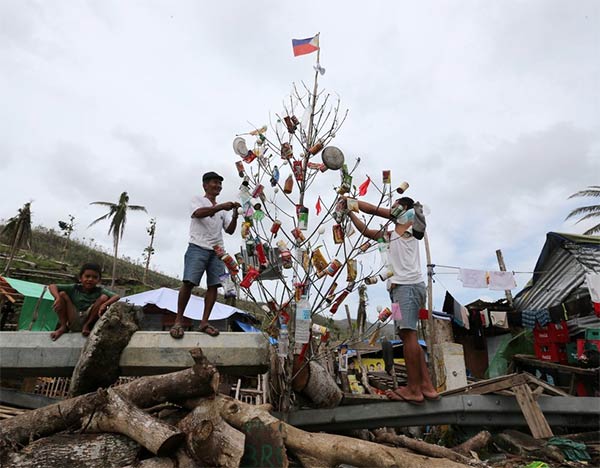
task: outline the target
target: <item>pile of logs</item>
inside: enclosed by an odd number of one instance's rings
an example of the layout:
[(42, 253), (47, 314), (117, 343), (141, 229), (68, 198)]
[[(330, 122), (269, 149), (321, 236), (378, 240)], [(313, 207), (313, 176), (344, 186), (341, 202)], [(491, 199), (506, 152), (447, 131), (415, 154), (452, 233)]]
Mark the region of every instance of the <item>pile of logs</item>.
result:
[[(345, 464), (356, 466), (451, 467), (463, 466), (471, 459), (461, 454), (456, 460), (431, 458), (404, 449), (338, 435), (306, 432), (289, 425), (269, 414), (269, 405), (252, 406), (217, 393), (219, 374), (198, 349), (191, 353), (195, 363), (192, 368), (165, 375), (144, 377), (123, 385), (78, 396), (53, 405), (30, 411), (0, 422), (0, 465), (26, 467), (54, 466), (69, 467), (111, 467), (116, 466), (165, 467), (224, 466), (289, 466), (289, 456), (307, 466), (334, 466)], [(398, 445), (396, 440), (385, 440), (385, 434), (381, 442)]]

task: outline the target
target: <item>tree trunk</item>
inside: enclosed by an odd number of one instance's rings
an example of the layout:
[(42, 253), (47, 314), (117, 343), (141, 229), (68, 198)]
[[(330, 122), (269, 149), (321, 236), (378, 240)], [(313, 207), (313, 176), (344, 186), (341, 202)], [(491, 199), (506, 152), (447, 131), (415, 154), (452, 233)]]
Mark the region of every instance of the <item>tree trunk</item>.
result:
[(315, 361), (311, 360), (308, 364), (309, 370), (309, 377), (306, 385), (302, 391), (315, 404), (317, 408), (332, 408), (338, 406), (343, 396), (343, 392), (341, 391), (332, 377), (322, 366)]
[(170, 454), (174, 449), (184, 441), (185, 435), (174, 427), (164, 423), (141, 410), (122, 397), (117, 390), (109, 389), (107, 405), (100, 411), (95, 413), (89, 423), (87, 417), (81, 424), (88, 432), (116, 432), (127, 436), (137, 442), (151, 452), (160, 457)]
[(463, 454), (468, 455), (473, 451), (478, 452), (482, 449), (488, 445), (492, 438), (491, 434), (487, 431), (482, 431), (477, 434), (461, 444), (452, 448), (455, 451)]
[(12, 245), (8, 259), (3, 272), (3, 276), (8, 276), (9, 274), (11, 265), (15, 256), (18, 251), (18, 247), (23, 227), (23, 223), (19, 222), (16, 235)]
[(119, 362), (122, 351), (127, 345), (131, 337), (139, 328), (133, 306), (119, 302), (112, 305), (100, 318), (93, 328), (85, 343), (72, 375), (69, 391), (71, 397), (91, 392), (102, 387), (108, 387), (116, 382), (120, 374)]
[(223, 420), (213, 400), (205, 400), (177, 425), (186, 434), (187, 448), (193, 459), (202, 466), (221, 467), (238, 467), (244, 453), (245, 437), (243, 433), (233, 428)]
[(427, 443), (427, 442), (418, 439), (414, 439), (401, 435), (394, 434), (378, 429), (373, 431), (377, 442), (384, 443), (407, 448), (415, 452), (432, 457), (446, 459), (466, 464), (473, 462), (470, 458), (465, 457), (465, 456), (445, 447)]
[[(117, 387), (121, 394), (135, 405), (141, 408), (146, 408), (160, 404), (167, 401), (178, 402), (201, 396), (215, 395), (214, 377), (217, 372), (215, 368), (211, 366), (198, 348), (190, 352), (196, 363), (192, 368), (168, 374), (144, 377)], [(13, 444), (26, 444), (30, 441), (59, 432), (71, 427), (78, 427), (83, 417), (91, 414), (105, 404), (107, 398), (98, 392), (80, 396), (28, 412), (0, 422), (0, 450), (6, 449)]]
[(142, 283), (146, 285), (147, 275), (148, 271), (152, 254), (153, 243), (155, 234), (155, 232), (153, 229), (151, 236), (150, 243), (148, 249), (148, 256), (146, 262), (145, 268), (144, 270)]
[(122, 466), (134, 463), (140, 451), (139, 445), (131, 439), (119, 434), (59, 434), (32, 442), (21, 451), (8, 453), (2, 459), (1, 466), (27, 468), (45, 468), (50, 467), (73, 468), (110, 468)]
[(116, 274), (116, 268), (118, 256), (118, 249), (119, 239), (117, 236), (115, 239), (114, 248), (114, 252), (113, 265), (111, 279), (111, 286), (109, 287), (113, 288), (115, 284)]
[(389, 466), (400, 466), (406, 468), (420, 468), (424, 466), (431, 468), (443, 468), (462, 467), (467, 466), (446, 459), (442, 460), (434, 459), (415, 454), (409, 453), (400, 449), (387, 447), (376, 443), (364, 441), (342, 436), (321, 433), (315, 434), (303, 431), (287, 424), (270, 415), (264, 406), (260, 407), (245, 404), (227, 397), (218, 396), (217, 401), (221, 406), (221, 415), (229, 424), (241, 430), (247, 422), (257, 419), (275, 431), (280, 431), (286, 446), (290, 450), (301, 459), (318, 461), (317, 466), (333, 467), (342, 464), (347, 464), (358, 467)]

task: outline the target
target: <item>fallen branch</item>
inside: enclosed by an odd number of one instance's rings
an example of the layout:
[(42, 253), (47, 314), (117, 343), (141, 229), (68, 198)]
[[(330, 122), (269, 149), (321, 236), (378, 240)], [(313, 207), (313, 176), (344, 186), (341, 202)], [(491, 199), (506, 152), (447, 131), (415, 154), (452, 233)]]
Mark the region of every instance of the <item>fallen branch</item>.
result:
[(407, 448), (417, 453), (437, 458), (452, 460), (461, 463), (468, 464), (472, 464), (473, 460), (448, 448), (428, 443), (424, 441), (407, 437), (403, 435), (393, 434), (380, 429), (377, 429), (372, 432), (375, 434), (375, 442), (384, 443)]
[(478, 452), (482, 449), (488, 445), (492, 438), (491, 433), (487, 431), (482, 431), (477, 434), (461, 444), (452, 448), (455, 451), (463, 454), (468, 455), (473, 451)]

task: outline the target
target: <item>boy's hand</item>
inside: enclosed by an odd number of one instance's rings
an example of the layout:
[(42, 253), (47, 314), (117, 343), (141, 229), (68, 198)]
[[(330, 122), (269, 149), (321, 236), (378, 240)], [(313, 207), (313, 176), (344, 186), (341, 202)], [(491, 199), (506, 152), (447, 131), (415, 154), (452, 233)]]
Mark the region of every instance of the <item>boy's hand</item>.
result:
[(108, 307), (106, 303), (102, 303), (104, 304), (101, 304), (98, 311), (98, 315), (101, 316), (106, 311)]

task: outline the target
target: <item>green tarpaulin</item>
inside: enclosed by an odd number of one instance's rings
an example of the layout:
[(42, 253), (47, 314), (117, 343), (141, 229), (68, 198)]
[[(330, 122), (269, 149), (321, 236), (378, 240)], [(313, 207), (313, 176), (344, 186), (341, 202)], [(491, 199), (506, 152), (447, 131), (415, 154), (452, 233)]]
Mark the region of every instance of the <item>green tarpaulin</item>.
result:
[[(51, 331), (55, 330), (58, 318), (52, 307), (54, 299), (52, 295), (46, 289), (44, 292), (44, 286), (39, 284), (6, 277), (4, 279), (17, 291), (25, 297), (19, 319), (18, 330), (30, 330), (30, 326), (37, 306), (37, 318), (31, 327), (31, 331)], [(42, 300), (39, 299), (43, 292)]]

